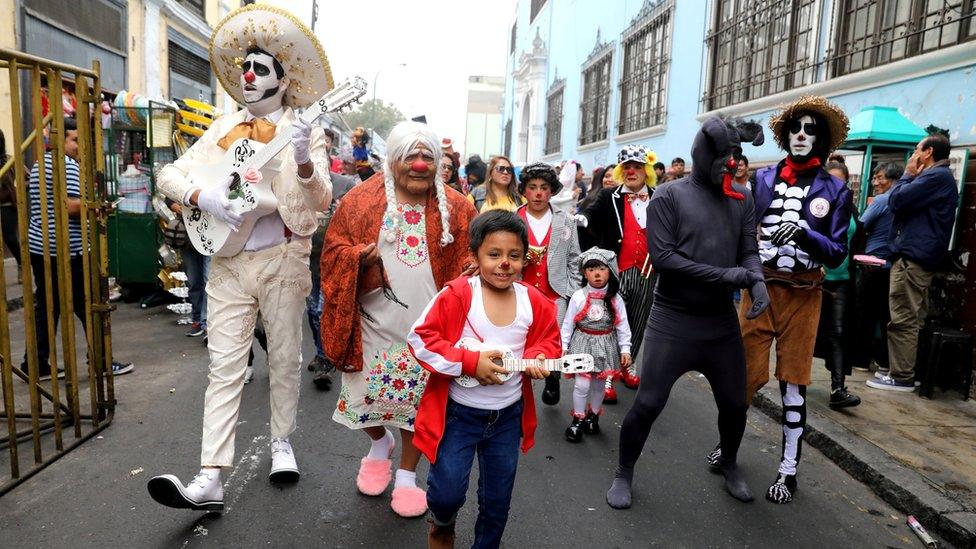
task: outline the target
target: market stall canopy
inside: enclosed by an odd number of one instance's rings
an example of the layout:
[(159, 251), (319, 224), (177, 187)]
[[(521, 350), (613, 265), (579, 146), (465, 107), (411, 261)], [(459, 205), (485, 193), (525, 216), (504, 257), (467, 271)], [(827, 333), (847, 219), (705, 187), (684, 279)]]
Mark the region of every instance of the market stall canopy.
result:
[(868, 144), (881, 145), (909, 145), (913, 147), (921, 139), (927, 135), (925, 131), (902, 115), (896, 108), (884, 106), (871, 106), (863, 108), (850, 122), (850, 129), (847, 139), (840, 148), (848, 150), (863, 150)]

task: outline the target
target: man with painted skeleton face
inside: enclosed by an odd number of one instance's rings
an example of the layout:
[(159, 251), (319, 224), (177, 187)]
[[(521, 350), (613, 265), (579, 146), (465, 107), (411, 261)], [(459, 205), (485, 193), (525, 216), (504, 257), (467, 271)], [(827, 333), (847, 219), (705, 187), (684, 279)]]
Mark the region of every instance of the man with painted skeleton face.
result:
[(752, 197), (745, 193), (746, 189), (732, 184), (735, 159), (741, 152), (741, 140), (759, 145), (764, 141), (759, 124), (713, 118), (706, 120), (695, 138), (692, 153), (694, 162), (691, 176), (658, 187), (647, 209), (646, 230), (649, 256), (659, 276), (644, 336), (645, 352), (636, 401), (621, 424), (619, 462), (615, 478), (606, 498), (612, 508), (628, 508), (631, 504), (631, 483), (635, 466), (653, 424), (667, 402), (672, 385), (685, 373), (696, 369), (710, 382), (718, 409), (718, 427), (725, 453), (715, 467), (725, 476), (728, 493), (742, 501), (752, 501), (752, 495), (737, 467), (736, 455), (746, 424), (745, 380), (746, 368), (743, 345), (732, 297), (733, 289), (750, 288), (756, 299), (749, 313), (750, 318), (761, 314), (768, 304), (758, 253)]
[[(279, 203), (276, 211), (257, 219), (242, 251), (233, 257), (213, 257), (208, 286), (210, 376), (205, 398), (200, 472), (186, 486), (174, 475), (160, 475), (149, 480), (148, 491), (157, 502), (171, 507), (201, 510), (223, 510), (223, 493), (220, 477), (221, 468), (233, 466), (235, 433), (248, 356), (259, 310), (268, 333), (271, 416), (271, 482), (295, 482), (300, 475), (288, 436), (295, 430), (301, 362), (301, 323), (311, 286), (309, 269), (310, 237), (317, 227), (316, 213), (327, 210), (333, 197), (323, 130), (300, 121), (292, 109), (308, 107), (332, 86), (326, 55), (309, 30), (286, 11), (255, 4), (229, 14), (214, 30), (210, 48), (211, 64), (226, 91), (246, 108), (219, 118), (186, 153), (159, 173), (159, 189), (169, 198), (206, 211), (237, 230), (243, 218), (229, 207), (228, 192), (232, 180), (204, 182), (188, 180), (189, 166), (215, 163), (237, 139), (246, 138), (266, 144), (279, 132), (294, 129), (290, 144), (276, 157), (281, 171), (273, 180), (255, 183), (270, 186)], [(260, 32), (251, 21), (258, 18), (271, 32)]]
[[(811, 366), (821, 303), (822, 266), (837, 267), (847, 255), (847, 235), (851, 214), (851, 195), (844, 182), (826, 172), (823, 165), (828, 155), (846, 139), (849, 123), (843, 111), (822, 97), (806, 96), (788, 106), (770, 121), (770, 127), (780, 147), (788, 152), (786, 159), (775, 165), (757, 170), (753, 187), (756, 219), (759, 225), (759, 253), (768, 290), (769, 309), (753, 319), (748, 314), (756, 297), (752, 292), (743, 296), (739, 317), (747, 362), (747, 403), (769, 381), (769, 354), (774, 338), (776, 342), (776, 375), (782, 399), (783, 449), (776, 479), (766, 492), (766, 500), (781, 504), (790, 503), (797, 490), (797, 465), (800, 458), (806, 418), (805, 388), (811, 383)], [(724, 441), (708, 457), (710, 463), (717, 464), (726, 449)]]

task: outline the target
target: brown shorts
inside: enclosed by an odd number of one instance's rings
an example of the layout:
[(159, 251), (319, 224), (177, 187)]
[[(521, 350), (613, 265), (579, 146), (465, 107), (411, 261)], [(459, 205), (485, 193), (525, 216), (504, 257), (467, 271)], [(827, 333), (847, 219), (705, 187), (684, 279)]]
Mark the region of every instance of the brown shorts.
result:
[(805, 386), (811, 384), (811, 369), (813, 353), (820, 316), (822, 271), (818, 269), (794, 274), (775, 272), (764, 269), (770, 302), (768, 309), (755, 319), (745, 320), (745, 314), (752, 308), (752, 299), (748, 292), (744, 290), (739, 314), (739, 318), (746, 355), (747, 371), (747, 403), (751, 403), (754, 394), (769, 381), (769, 354), (774, 338), (776, 342), (776, 363), (775, 376), (778, 380)]

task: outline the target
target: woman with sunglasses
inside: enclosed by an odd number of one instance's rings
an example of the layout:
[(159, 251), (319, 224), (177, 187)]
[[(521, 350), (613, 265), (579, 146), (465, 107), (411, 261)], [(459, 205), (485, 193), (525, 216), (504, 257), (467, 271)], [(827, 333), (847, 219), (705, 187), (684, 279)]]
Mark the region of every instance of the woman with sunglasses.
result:
[(496, 209), (500, 209), (514, 212), (520, 206), (525, 203), (525, 199), (518, 193), (516, 180), (512, 164), (508, 158), (503, 156), (496, 156), (491, 159), (488, 168), (487, 181), (483, 185), (473, 188), (467, 199), (475, 206), (476, 210), (480, 213)]
[(445, 152), (439, 161), (438, 170), (440, 176), (446, 185), (463, 194), (465, 194), (463, 187), (459, 179), (459, 173), (460, 161), (456, 152)]

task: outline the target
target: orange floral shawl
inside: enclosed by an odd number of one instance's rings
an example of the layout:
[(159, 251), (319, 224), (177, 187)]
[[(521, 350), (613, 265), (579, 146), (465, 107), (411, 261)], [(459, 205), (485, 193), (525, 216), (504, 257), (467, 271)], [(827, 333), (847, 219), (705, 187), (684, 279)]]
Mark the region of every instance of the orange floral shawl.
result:
[[(341, 372), (361, 372), (363, 365), (359, 296), (379, 286), (375, 281), (367, 280), (359, 266), (361, 253), (370, 243), (376, 243), (386, 206), (383, 173), (377, 173), (348, 192), (342, 199), (331, 220), (326, 236), (320, 260), (321, 288), (324, 300), (321, 327), (322, 342), (326, 355)], [(455, 241), (444, 248), (440, 244), (442, 232), (441, 218), (434, 189), (430, 191), (425, 210), (427, 237), (433, 278), (438, 288), (460, 275), (468, 259), (469, 223), (476, 213), (472, 205), (459, 193), (446, 186), (451, 229)]]

